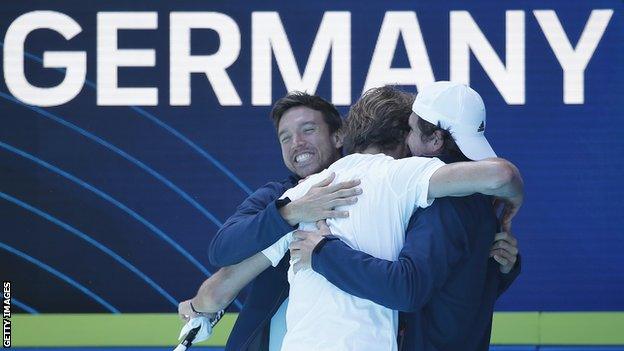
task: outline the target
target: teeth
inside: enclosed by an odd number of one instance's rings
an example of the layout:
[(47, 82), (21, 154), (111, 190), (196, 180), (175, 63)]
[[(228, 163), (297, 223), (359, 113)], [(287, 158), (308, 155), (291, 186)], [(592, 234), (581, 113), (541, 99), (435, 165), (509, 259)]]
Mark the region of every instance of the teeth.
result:
[(307, 161), (312, 155), (309, 153), (303, 153), (305, 154), (301, 154), (297, 156), (296, 155), (295, 161), (298, 163)]

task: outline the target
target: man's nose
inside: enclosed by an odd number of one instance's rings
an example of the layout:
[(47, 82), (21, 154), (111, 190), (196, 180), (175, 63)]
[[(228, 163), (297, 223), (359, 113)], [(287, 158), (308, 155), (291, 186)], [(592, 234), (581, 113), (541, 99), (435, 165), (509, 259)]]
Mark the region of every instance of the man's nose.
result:
[(293, 136), (293, 146), (299, 146), (305, 143), (305, 138), (300, 134), (298, 133)]

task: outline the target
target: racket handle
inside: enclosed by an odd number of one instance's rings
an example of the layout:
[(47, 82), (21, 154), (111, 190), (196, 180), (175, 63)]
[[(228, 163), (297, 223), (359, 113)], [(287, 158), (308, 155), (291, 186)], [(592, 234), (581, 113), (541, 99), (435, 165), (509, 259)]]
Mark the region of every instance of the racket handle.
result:
[(187, 349), (186, 345), (180, 344), (173, 350), (176, 351), (186, 351)]

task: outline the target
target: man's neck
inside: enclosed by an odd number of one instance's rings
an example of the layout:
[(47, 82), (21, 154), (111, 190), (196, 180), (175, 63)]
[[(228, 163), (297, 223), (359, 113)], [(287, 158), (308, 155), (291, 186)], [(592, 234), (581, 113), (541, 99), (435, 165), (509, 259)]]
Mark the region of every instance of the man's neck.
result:
[(365, 154), (377, 154), (382, 153), (386, 155), (390, 156), (396, 159), (403, 157), (404, 156), (399, 154), (399, 150), (383, 150), (380, 148), (376, 146), (370, 146), (365, 149), (360, 152), (360, 153)]
[(441, 153), (441, 154), (430, 156), (431, 157), (436, 157), (443, 161), (443, 162), (447, 164), (451, 163), (460, 162), (470, 161), (470, 160), (464, 157), (458, 155), (447, 153)]
[(374, 146), (370, 146), (368, 147), (360, 152), (360, 153), (365, 154), (376, 154), (381, 153), (380, 149), (378, 147)]

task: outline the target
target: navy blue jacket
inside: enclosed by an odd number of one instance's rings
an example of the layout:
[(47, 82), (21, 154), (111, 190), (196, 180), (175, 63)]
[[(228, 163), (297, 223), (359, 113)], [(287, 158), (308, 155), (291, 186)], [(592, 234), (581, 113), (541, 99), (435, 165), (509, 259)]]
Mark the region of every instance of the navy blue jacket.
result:
[(429, 208), (417, 210), (410, 220), (404, 246), (397, 261), (382, 260), (352, 249), (341, 241), (334, 238), (326, 239), (315, 248), (312, 258), (312, 268), (339, 288), (353, 295), (367, 299), (392, 309), (409, 312), (400, 314), (400, 350), (488, 350), (494, 304), (497, 298), (519, 274), (519, 262), (509, 275), (499, 274), (498, 265), (493, 259), (489, 259), (489, 253), (497, 227), (497, 220), (492, 207), (490, 197), (478, 194), (466, 197), (437, 199)]
[[(418, 245), (421, 230), (432, 234), (434, 229), (427, 229), (423, 223), (433, 225), (433, 221), (417, 220), (421, 216), (428, 217), (430, 213), (443, 213), (435, 210), (447, 202), (437, 200), (429, 209), (415, 213), (410, 222), (405, 244), (397, 266), (388, 261), (380, 260), (354, 250), (337, 240), (327, 241), (314, 252), (313, 267), (340, 288), (357, 296), (363, 297), (394, 309), (403, 310), (415, 310), (417, 305), (423, 306), (428, 299), (436, 300), (431, 288), (423, 289), (424, 284), (434, 285), (417, 271), (415, 279), (403, 278), (400, 274), (411, 270), (399, 267), (414, 257), (420, 257), (422, 253), (414, 250), (423, 247)], [(289, 188), (296, 184), (297, 179), (292, 177), (279, 183), (270, 183), (259, 189), (241, 204), (234, 215), (229, 218), (213, 240), (209, 252), (210, 261), (213, 265), (220, 266), (235, 264), (269, 246), (294, 228), (282, 219), (276, 207), (275, 200)], [(277, 267), (270, 267), (253, 281), (247, 298), (226, 345), (226, 350), (266, 350), (268, 346), (268, 328), (271, 318), (289, 293), (286, 275), (289, 257), (284, 257)], [(442, 297), (431, 305), (443, 307), (430, 309), (425, 305), (425, 313), (433, 315), (428, 319), (418, 318), (418, 314), (405, 314), (404, 332), (406, 336), (402, 342), (405, 350), (414, 349), (428, 340), (437, 340), (435, 336), (423, 336), (423, 322), (447, 322), (447, 316), (462, 317), (455, 303), (454, 295)], [(496, 264), (488, 261), (486, 252), (485, 257), (489, 268), (487, 282), (501, 292), (506, 286), (500, 282)], [(444, 244), (440, 247), (457, 261), (455, 250), (447, 250), (443, 241), (433, 240), (429, 244)], [(491, 311), (483, 324), (488, 332), (491, 325)], [(426, 266), (431, 261), (416, 259), (409, 266), (414, 267), (416, 262)], [(375, 279), (383, 279), (390, 280), (392, 284), (374, 284)], [(426, 330), (443, 335), (444, 330), (433, 327)], [(487, 239), (487, 252), (492, 243), (494, 229)], [(425, 267), (422, 271), (439, 272), (436, 267)], [(455, 324), (459, 328), (465, 320), (476, 320), (465, 318)], [(478, 315), (483, 318), (486, 314), (479, 311)], [(435, 279), (432, 272), (427, 279)], [(419, 292), (428, 291), (426, 297)], [(442, 225), (446, 225), (447, 218), (443, 219)], [(437, 328), (443, 328), (445, 324), (439, 324)]]

